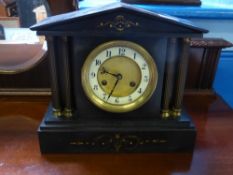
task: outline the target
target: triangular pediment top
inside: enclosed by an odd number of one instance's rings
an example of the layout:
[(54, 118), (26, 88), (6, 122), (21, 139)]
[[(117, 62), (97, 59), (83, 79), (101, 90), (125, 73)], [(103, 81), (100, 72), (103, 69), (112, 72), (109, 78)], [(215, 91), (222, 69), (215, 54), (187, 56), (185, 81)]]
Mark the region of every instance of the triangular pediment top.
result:
[[(167, 15), (153, 12), (149, 11), (139, 8), (123, 3), (117, 2), (119, 3), (114, 3), (106, 5), (99, 7), (92, 8), (76, 11), (50, 17), (38, 23), (31, 27), (32, 30), (43, 31), (48, 31), (53, 30), (57, 27), (64, 25), (71, 22), (76, 22), (83, 21), (83, 18), (84, 19), (88, 20), (85, 22), (91, 21), (93, 16), (94, 17), (98, 15), (98, 17), (103, 16), (105, 16), (105, 14), (109, 14), (119, 12), (117, 11), (122, 12), (122, 11), (131, 13), (140, 14), (143, 18), (148, 19), (156, 21), (157, 20), (165, 22), (163, 23), (168, 23), (175, 26), (192, 31), (189, 33), (204, 33), (208, 31), (204, 29), (202, 29), (194, 25), (190, 22), (186, 20), (181, 19)], [(151, 24), (148, 24), (148, 28), (149, 26)]]

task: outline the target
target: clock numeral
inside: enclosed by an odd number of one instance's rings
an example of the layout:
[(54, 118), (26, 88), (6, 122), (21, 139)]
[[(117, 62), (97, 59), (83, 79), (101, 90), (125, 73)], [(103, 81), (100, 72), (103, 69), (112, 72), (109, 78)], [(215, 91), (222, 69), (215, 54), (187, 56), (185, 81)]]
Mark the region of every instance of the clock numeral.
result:
[(115, 103), (119, 103), (119, 98), (116, 98), (115, 101)]
[(105, 92), (103, 95), (103, 100), (106, 100), (107, 98), (107, 94)]
[(134, 56), (133, 57), (135, 61), (137, 54), (138, 53), (134, 53)]
[(147, 65), (148, 64), (144, 63), (141, 68), (142, 70), (146, 70)]
[(125, 50), (126, 52), (125, 48), (119, 48), (119, 54), (120, 56), (124, 56), (125, 54)]
[(148, 82), (149, 80), (149, 79), (148, 75), (145, 75), (144, 78), (144, 82)]
[(130, 102), (132, 101), (132, 97), (130, 95), (128, 98), (129, 103)]
[(142, 88), (139, 88), (139, 90), (137, 91), (140, 95), (142, 92)]
[(98, 90), (98, 85), (94, 85), (93, 89), (96, 91)]
[(95, 72), (91, 72), (91, 78), (95, 78), (96, 75)]
[(111, 51), (107, 50), (106, 53), (106, 57), (110, 58), (111, 56)]
[(101, 65), (101, 60), (96, 59), (96, 63), (95, 61), (96, 65), (97, 66)]

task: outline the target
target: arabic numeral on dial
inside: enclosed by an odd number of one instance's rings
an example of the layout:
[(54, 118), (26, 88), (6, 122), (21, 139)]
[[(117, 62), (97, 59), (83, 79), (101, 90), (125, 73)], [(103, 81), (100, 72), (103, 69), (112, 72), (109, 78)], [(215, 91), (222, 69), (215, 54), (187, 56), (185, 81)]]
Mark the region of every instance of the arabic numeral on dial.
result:
[(119, 54), (120, 56), (124, 56), (125, 54), (125, 50), (126, 52), (125, 48), (119, 48)]
[(144, 78), (144, 82), (148, 82), (149, 80), (149, 79), (148, 75), (145, 75)]
[(91, 72), (91, 78), (95, 78), (96, 74), (95, 72)]
[(132, 101), (132, 97), (130, 95), (128, 98), (129, 103), (130, 102)]
[(119, 98), (116, 98), (115, 101), (115, 103), (119, 103)]
[(96, 59), (95, 62), (96, 67), (97, 66), (101, 65), (101, 60)]
[(111, 51), (107, 50), (106, 53), (106, 57), (109, 58), (111, 57)]
[(139, 88), (139, 90), (137, 91), (140, 95), (142, 92), (142, 88)]
[(106, 100), (107, 98), (107, 94), (105, 93), (103, 93), (103, 100)]
[(94, 85), (93, 88), (96, 92), (97, 91), (99, 87), (98, 85)]
[(135, 61), (137, 54), (135, 52), (133, 57)]
[(146, 70), (147, 65), (148, 64), (144, 63), (141, 68), (142, 70)]

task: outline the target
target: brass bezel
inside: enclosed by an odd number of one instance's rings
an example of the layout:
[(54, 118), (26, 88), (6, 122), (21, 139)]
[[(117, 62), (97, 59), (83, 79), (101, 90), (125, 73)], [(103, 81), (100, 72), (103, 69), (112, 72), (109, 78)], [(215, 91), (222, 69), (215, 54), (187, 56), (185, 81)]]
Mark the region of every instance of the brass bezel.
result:
[[(153, 94), (156, 88), (158, 80), (158, 72), (157, 67), (151, 55), (141, 46), (137, 44), (130, 41), (119, 40), (116, 40), (108, 42), (102, 44), (98, 46), (90, 53), (86, 59), (82, 68), (82, 74), (81, 72), (82, 80), (82, 86), (86, 95), (92, 103), (96, 105), (98, 107), (106, 111), (111, 112), (119, 113), (128, 112), (136, 109), (140, 107), (148, 101)], [(119, 105), (107, 103), (95, 95), (89, 83), (89, 72), (90, 66), (93, 60), (97, 55), (99, 53), (103, 50), (104, 50), (111, 47), (126, 47), (131, 48), (135, 50), (142, 55), (146, 62), (147, 62), (150, 74), (150, 79), (147, 87), (143, 94), (140, 97), (128, 104)]]

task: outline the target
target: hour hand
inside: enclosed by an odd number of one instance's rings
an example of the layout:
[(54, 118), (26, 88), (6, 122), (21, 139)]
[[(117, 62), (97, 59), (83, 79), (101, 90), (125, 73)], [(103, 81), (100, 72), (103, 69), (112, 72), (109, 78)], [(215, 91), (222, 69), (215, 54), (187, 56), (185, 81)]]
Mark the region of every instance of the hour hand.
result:
[(109, 72), (103, 67), (102, 66), (101, 74), (107, 74), (111, 75), (115, 77), (118, 77), (118, 74), (114, 74)]

